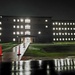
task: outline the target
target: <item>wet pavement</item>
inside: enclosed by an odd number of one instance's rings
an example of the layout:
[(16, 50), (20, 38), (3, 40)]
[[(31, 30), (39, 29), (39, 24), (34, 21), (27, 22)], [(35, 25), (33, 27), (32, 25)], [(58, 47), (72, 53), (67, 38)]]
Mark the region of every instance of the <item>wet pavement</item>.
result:
[(75, 59), (73, 58), (74, 59), (66, 58), (64, 59), (60, 59), (46, 60), (33, 60), (19, 61), (5, 62), (0, 62), (0, 75), (72, 75), (70, 74), (75, 75)]
[[(50, 59), (43, 60), (45, 59), (41, 60), (32, 60), (34, 59), (28, 60), (24, 60), (22, 61), (21, 59), (26, 50), (30, 43), (25, 43), (27, 44), (23, 43), (19, 45), (15, 47), (14, 47), (12, 52), (3, 53), (3, 56), (0, 56), (0, 75), (72, 75), (70, 74), (75, 75), (75, 58), (74, 57), (70, 58), (71, 57), (66, 58), (62, 59), (64, 58), (60, 59), (54, 59), (48, 60)], [(19, 57), (18, 54), (18, 53), (20, 53)]]
[(5, 52), (4, 51), (3, 56), (0, 56), (0, 61), (4, 62), (13, 61), (17, 61), (21, 60), (21, 59), (23, 55), (27, 49), (30, 43), (31, 42), (26, 42), (28, 43), (23, 43), (18, 45), (18, 46), (13, 47), (12, 52)]
[[(27, 43), (23, 43), (19, 45), (14, 47), (13, 49), (13, 53), (16, 53), (16, 57), (15, 55), (16, 61), (18, 61), (16, 60), (21, 60), (22, 56), (23, 56), (27, 49), (30, 44), (30, 42), (25, 42)], [(18, 58), (17, 56), (19, 55), (19, 59)]]

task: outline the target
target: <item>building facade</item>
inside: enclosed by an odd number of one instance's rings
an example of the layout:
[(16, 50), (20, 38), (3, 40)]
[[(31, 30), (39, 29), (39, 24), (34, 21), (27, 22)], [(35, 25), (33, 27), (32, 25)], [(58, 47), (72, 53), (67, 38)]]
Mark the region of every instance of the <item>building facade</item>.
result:
[(0, 41), (3, 42), (13, 42), (11, 41), (18, 42), (22, 42), (26, 40), (27, 39), (31, 41), (31, 43), (36, 42), (47, 43), (52, 42), (52, 22), (51, 17), (26, 17), (22, 16), (24, 17), (18, 16), (1, 16), (0, 21), (1, 25), (0, 23), (0, 29), (1, 27), (0, 32)]
[(54, 20), (52, 23), (53, 27), (53, 41), (57, 41), (55, 42), (60, 41), (61, 42), (62, 40), (62, 42), (66, 41), (70, 42), (71, 41), (75, 41), (75, 20), (56, 20), (58, 21)]
[(0, 16), (0, 42), (20, 42), (18, 43), (23, 42), (27, 40), (28, 40), (32, 43), (46, 43), (55, 42), (64, 41), (62, 42), (67, 41), (75, 41), (75, 21), (73, 20), (53, 20), (52, 17), (37, 17), (29, 16), (31, 17), (23, 16)]

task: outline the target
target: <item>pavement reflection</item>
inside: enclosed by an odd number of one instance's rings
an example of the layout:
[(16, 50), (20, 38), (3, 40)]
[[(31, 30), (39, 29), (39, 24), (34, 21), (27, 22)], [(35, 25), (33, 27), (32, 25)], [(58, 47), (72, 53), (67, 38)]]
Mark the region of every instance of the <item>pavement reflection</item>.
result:
[(12, 52), (4, 52), (2, 57), (1, 55), (0, 57), (0, 62), (5, 62), (16, 61), (20, 61), (22, 57), (27, 49), (30, 43), (31, 42), (26, 42), (28, 43), (23, 43), (16, 46), (12, 48)]
[(75, 75), (75, 60), (73, 59), (55, 59), (51, 60), (33, 60), (19, 61), (5, 62), (0, 62), (0, 75), (68, 75), (66, 74), (70, 75), (73, 74), (71, 75)]

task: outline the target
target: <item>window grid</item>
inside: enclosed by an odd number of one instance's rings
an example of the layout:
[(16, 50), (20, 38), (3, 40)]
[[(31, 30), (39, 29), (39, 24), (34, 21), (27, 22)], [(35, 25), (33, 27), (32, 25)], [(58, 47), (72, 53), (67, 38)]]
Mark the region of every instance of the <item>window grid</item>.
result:
[(75, 38), (53, 38), (53, 41), (75, 41)]

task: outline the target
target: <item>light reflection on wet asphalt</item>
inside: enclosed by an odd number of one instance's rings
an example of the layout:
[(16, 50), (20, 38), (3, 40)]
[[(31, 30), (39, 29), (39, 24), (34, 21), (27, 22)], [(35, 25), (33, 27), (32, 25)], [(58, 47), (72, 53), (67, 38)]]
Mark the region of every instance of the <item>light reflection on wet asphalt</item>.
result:
[(20, 61), (6, 62), (0, 62), (0, 75), (72, 75), (70, 74), (75, 75), (75, 59), (70, 59), (66, 58), (68, 59), (61, 59), (47, 60), (32, 60)]

